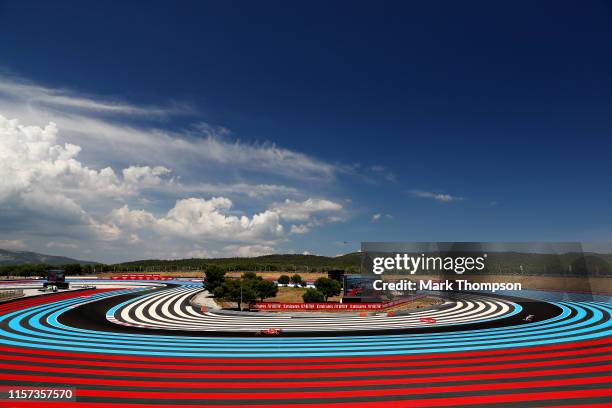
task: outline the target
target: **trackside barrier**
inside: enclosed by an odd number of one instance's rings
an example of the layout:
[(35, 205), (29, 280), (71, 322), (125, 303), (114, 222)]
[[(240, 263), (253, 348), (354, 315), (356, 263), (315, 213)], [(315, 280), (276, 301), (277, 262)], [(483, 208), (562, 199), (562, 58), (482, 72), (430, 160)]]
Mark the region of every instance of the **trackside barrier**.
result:
[(113, 280), (171, 280), (173, 277), (158, 275), (160, 274), (127, 274), (123, 275), (115, 275), (110, 278)]
[(289, 303), (267, 302), (257, 302), (254, 307), (259, 310), (280, 310), (287, 311), (291, 310), (298, 311), (327, 310), (365, 311), (380, 311), (406, 303), (407, 303), (424, 296), (425, 295), (417, 295), (407, 299), (403, 299), (386, 302), (348, 303)]

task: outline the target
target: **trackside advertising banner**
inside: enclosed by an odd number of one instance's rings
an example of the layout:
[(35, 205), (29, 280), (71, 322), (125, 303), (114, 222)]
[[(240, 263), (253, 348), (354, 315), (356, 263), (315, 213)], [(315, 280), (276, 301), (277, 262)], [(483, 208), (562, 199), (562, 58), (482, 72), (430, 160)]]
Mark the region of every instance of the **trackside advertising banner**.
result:
[(257, 302), (255, 307), (260, 310), (302, 310), (306, 311), (313, 310), (383, 310), (390, 307), (398, 305), (404, 302), (404, 300), (397, 300), (399, 301), (385, 302), (355, 303), (286, 303), (264, 302)]

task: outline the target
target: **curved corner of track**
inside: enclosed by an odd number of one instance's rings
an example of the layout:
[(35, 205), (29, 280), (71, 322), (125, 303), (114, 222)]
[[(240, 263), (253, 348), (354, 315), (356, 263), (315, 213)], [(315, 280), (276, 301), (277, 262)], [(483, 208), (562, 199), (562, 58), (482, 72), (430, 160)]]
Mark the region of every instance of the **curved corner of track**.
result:
[[(193, 283), (175, 281), (163, 286), (125, 289), (101, 289), (20, 299), (0, 305), (0, 349), (4, 355), (0, 377), (1, 386), (66, 387), (75, 388), (76, 403), (48, 403), (49, 407), (78, 405), (147, 407), (165, 405), (236, 406), (240, 405), (316, 407), (332, 404), (336, 407), (374, 407), (383, 404), (396, 407), (580, 406), (608, 406), (612, 395), (612, 333), (610, 296), (563, 296), (557, 293), (537, 292), (506, 293), (501, 296), (467, 293), (449, 301), (435, 312), (441, 325), (425, 327), (411, 326), (411, 315), (389, 320), (382, 316), (369, 319), (339, 318), (332, 322), (323, 318), (315, 320), (263, 317), (229, 316), (212, 313), (205, 315), (189, 306), (189, 298), (201, 288)], [(278, 337), (254, 337), (252, 327), (285, 321), (287, 335)], [(47, 406), (43, 403), (16, 402), (10, 406)], [(529, 314), (536, 316), (532, 323), (522, 320)], [(334, 324), (345, 325), (341, 330), (331, 330)]]

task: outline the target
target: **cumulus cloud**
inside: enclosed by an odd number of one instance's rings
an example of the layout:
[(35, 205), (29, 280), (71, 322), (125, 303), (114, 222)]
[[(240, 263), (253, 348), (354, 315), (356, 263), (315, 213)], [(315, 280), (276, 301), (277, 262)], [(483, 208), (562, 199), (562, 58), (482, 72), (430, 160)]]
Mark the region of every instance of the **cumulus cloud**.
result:
[(283, 227), (280, 223), (279, 215), (273, 211), (267, 211), (254, 215), (250, 218), (246, 216), (236, 216), (227, 214), (232, 206), (231, 200), (221, 197), (216, 197), (208, 200), (193, 198), (178, 201), (165, 217), (157, 221), (157, 227), (161, 232), (185, 237), (204, 236), (213, 240), (227, 240), (244, 241), (264, 239), (277, 239), (283, 234)]
[[(201, 254), (233, 255), (227, 251), (264, 254), (289, 238), (289, 234), (305, 234), (326, 223), (345, 221), (348, 213), (340, 203), (323, 198), (310, 198), (308, 181), (315, 180), (317, 188), (335, 180), (338, 173), (350, 173), (352, 167), (323, 161), (311, 156), (268, 143), (247, 143), (234, 138), (229, 129), (202, 124), (178, 130), (162, 129), (160, 118), (176, 115), (194, 115), (194, 110), (187, 105), (139, 106), (118, 100), (106, 100), (64, 89), (47, 87), (0, 74), (0, 234), (15, 234), (5, 244), (27, 241), (31, 249), (50, 248), (74, 256), (95, 248), (97, 260), (114, 261), (151, 256), (183, 256), (191, 251), (207, 251)], [(376, 167), (369, 172), (384, 174), (386, 169)], [(108, 251), (98, 258), (100, 251)]]
[[(120, 236), (120, 231), (112, 225), (100, 223), (87, 211), (83, 208), (83, 204), (91, 202), (101, 205), (106, 201), (113, 198), (120, 199), (138, 195), (141, 190), (163, 184), (162, 177), (170, 172), (166, 167), (130, 166), (122, 171), (122, 176), (118, 176), (112, 168), (106, 167), (99, 170), (88, 167), (79, 160), (80, 147), (71, 143), (58, 144), (58, 128), (53, 122), (43, 127), (22, 125), (17, 119), (9, 120), (0, 114), (0, 207), (4, 212), (13, 214), (13, 222), (18, 222), (20, 218), (25, 222), (36, 217), (48, 225), (56, 223), (56, 231), (60, 232), (68, 225), (79, 225), (103, 240), (114, 240)], [(51, 233), (54, 231), (38, 231), (42, 233)]]
[(272, 204), (270, 208), (278, 213), (284, 220), (303, 221), (308, 220), (313, 214), (325, 212), (333, 212), (342, 210), (344, 208), (341, 204), (325, 199), (309, 198), (301, 202), (287, 199), (283, 202)]
[[(112, 168), (108, 167), (97, 170), (84, 165), (78, 158), (81, 147), (70, 143), (58, 144), (58, 127), (52, 122), (43, 127), (21, 125), (17, 119), (9, 120), (0, 114), (0, 203), (21, 194), (63, 194), (67, 196), (92, 197), (123, 197), (136, 194), (140, 189), (162, 184), (162, 177), (171, 171), (165, 167), (131, 166), (123, 170), (123, 177), (119, 177)], [(67, 207), (74, 207), (73, 203), (64, 202), (60, 205)], [(26, 200), (26, 202), (34, 202), (37, 200)]]
[(148, 166), (131, 166), (123, 170), (123, 176), (124, 182), (128, 185), (136, 186), (138, 188), (158, 187), (166, 182), (162, 177), (172, 172), (168, 168), (161, 166), (150, 167)]
[(414, 190), (411, 192), (415, 197), (432, 199), (441, 202), (447, 202), (458, 201), (463, 200), (463, 197), (453, 196), (449, 194), (430, 192), (428, 191)]
[(163, 217), (156, 217), (152, 213), (142, 210), (130, 210), (127, 205), (112, 211), (109, 218), (109, 223), (116, 228), (129, 230), (150, 229), (161, 235), (167, 235), (188, 238), (206, 239), (212, 241), (273, 241), (283, 236), (283, 229), (278, 213), (271, 211), (266, 211), (256, 214), (251, 217), (231, 215), (232, 200), (222, 197), (215, 197), (209, 200), (193, 198), (179, 200)]

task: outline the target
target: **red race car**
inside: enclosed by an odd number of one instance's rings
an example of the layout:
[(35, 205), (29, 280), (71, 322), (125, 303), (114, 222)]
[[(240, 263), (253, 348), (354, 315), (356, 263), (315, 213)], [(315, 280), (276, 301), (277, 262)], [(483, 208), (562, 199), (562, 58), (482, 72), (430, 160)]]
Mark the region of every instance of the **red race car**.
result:
[(257, 335), (277, 335), (281, 334), (282, 330), (277, 328), (270, 328), (268, 329), (263, 329), (258, 332), (257, 331)]
[(433, 324), (437, 323), (437, 320), (435, 318), (427, 317), (421, 317), (420, 320), (420, 322), (425, 323)]

